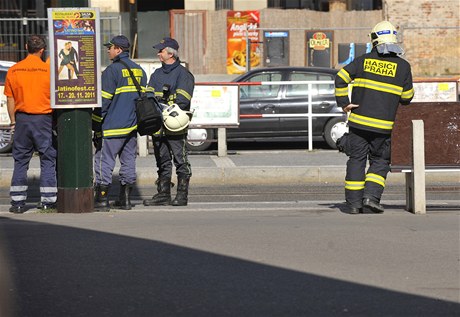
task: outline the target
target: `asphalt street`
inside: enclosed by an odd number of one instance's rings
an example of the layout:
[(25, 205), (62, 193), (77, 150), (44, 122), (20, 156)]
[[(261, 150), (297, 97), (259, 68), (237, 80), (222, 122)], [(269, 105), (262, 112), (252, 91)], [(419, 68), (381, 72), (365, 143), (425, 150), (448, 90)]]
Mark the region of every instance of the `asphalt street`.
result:
[(456, 316), (460, 315), (459, 228), (459, 211), (439, 208), (421, 216), (410, 214), (398, 206), (402, 201), (392, 201), (384, 214), (350, 215), (340, 211), (340, 202), (300, 200), (269, 201), (243, 201), (192, 202), (188, 207), (137, 207), (131, 211), (78, 214), (49, 214), (33, 212), (17, 215), (4, 212), (0, 214), (1, 259), (0, 284), (0, 316)]
[[(106, 213), (41, 213), (35, 207), (38, 198), (37, 160), (31, 163), (28, 212), (18, 215), (9, 213), (8, 176), (11, 171), (11, 158), (1, 158), (0, 193), (0, 316), (13, 317), (34, 316), (316, 316), (458, 316), (460, 312), (460, 205), (458, 177), (455, 173), (430, 176), (427, 186), (427, 215), (415, 215), (405, 211), (405, 187), (399, 174), (390, 177), (382, 202), (386, 210), (384, 214), (347, 215), (343, 195), (343, 181), (345, 158), (335, 151), (314, 151), (256, 151), (240, 152), (221, 158), (208, 154), (191, 156), (194, 173), (190, 189), (189, 206), (144, 207), (141, 200), (154, 194), (153, 178), (152, 157), (138, 159), (139, 183), (132, 198), (136, 206), (130, 211), (113, 211)], [(117, 197), (116, 172), (110, 198)]]

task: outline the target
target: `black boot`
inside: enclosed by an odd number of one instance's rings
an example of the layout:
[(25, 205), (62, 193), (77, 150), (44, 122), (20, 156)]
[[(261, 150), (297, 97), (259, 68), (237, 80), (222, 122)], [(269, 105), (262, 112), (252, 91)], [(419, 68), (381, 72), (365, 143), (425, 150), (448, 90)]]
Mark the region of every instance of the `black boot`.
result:
[(364, 208), (368, 209), (375, 213), (383, 213), (384, 211), (384, 207), (377, 201), (373, 200), (369, 198), (364, 198), (363, 200), (363, 204)]
[(190, 178), (179, 178), (178, 181), (177, 194), (175, 198), (172, 202), (173, 207), (174, 206), (186, 206), (188, 203), (188, 196), (189, 182)]
[(123, 185), (120, 182), (120, 188), (118, 200), (117, 200), (110, 206), (116, 209), (131, 210), (132, 207), (130, 199), (131, 194), (132, 190), (132, 186), (131, 184), (127, 184)]
[(94, 211), (105, 212), (110, 211), (110, 207), (108, 197), (108, 193), (110, 186), (108, 185), (103, 185), (97, 184), (95, 188), (94, 210)]
[(156, 181), (157, 185), (157, 189), (158, 193), (153, 196), (152, 199), (146, 199), (142, 202), (145, 206), (164, 205), (170, 205), (171, 203), (171, 188), (172, 186), (171, 179), (167, 178), (161, 178)]

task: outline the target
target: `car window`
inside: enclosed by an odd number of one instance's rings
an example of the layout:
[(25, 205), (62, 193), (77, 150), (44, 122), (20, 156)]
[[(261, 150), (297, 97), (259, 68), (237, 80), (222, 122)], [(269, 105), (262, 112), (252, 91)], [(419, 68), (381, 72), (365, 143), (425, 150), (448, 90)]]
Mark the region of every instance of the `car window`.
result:
[[(323, 74), (309, 73), (293, 72), (290, 76), (290, 81), (316, 81), (320, 80), (333, 81), (332, 75)], [(293, 84), (287, 86), (286, 93), (286, 97), (308, 97), (308, 84)], [(332, 82), (329, 84), (313, 84), (311, 93), (314, 95), (334, 94), (334, 83)]]
[(323, 81), (331, 81), (331, 83), (327, 84), (319, 84), (318, 87), (319, 91), (318, 91), (320, 95), (334, 95), (335, 93), (335, 88), (334, 83), (333, 83), (335, 78), (331, 75), (325, 74), (319, 74), (318, 76), (318, 80)]
[(0, 73), (0, 85), (4, 85), (5, 83), (5, 82), (7, 71), (5, 71), (1, 70)]
[[(258, 98), (265, 97), (263, 98), (277, 97), (280, 85), (256, 85), (252, 86), (240, 86), (240, 99)], [(281, 81), (282, 76), (281, 73), (260, 73), (262, 74), (257, 74), (245, 80), (247, 82), (260, 82)]]

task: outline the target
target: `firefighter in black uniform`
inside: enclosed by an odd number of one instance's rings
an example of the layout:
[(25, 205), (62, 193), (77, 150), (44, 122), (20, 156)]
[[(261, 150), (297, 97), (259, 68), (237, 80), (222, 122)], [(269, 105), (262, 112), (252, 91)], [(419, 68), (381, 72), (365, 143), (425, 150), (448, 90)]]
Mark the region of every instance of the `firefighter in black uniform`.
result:
[[(151, 76), (146, 90), (148, 94), (153, 95), (168, 107), (163, 111), (164, 127), (160, 132), (153, 136), (154, 150), (158, 174), (157, 187), (158, 193), (151, 198), (143, 201), (145, 206), (160, 205), (184, 206), (188, 204), (188, 193), (189, 183), (192, 173), (191, 167), (188, 157), (188, 151), (186, 147), (187, 129), (189, 119), (185, 113), (189, 111), (195, 83), (194, 76), (181, 64), (178, 54), (179, 45), (176, 40), (167, 37), (152, 47), (158, 51), (158, 56), (163, 66), (156, 69)], [(174, 161), (178, 182), (176, 199), (171, 200), (172, 161)]]
[[(399, 104), (408, 105), (412, 99), (414, 94), (410, 64), (399, 56), (404, 52), (397, 43), (396, 29), (389, 21), (382, 21), (375, 26), (370, 34), (373, 47), (372, 51), (357, 58), (338, 72), (335, 82), (337, 104), (346, 112), (350, 112), (348, 120), (349, 132), (339, 142), (348, 156), (347, 169), (345, 183), (345, 194), (350, 213), (355, 214), (363, 212), (363, 208), (376, 213), (381, 213), (385, 210), (380, 203), (389, 169), (390, 157), (390, 137)], [(348, 84), (353, 84), (351, 103), (348, 96)], [(369, 158), (369, 167), (366, 173), (366, 163)]]

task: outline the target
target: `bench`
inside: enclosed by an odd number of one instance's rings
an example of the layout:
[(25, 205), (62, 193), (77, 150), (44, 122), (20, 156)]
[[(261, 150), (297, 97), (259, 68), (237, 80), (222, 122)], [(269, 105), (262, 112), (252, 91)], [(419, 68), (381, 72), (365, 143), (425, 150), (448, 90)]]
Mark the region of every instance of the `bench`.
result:
[[(399, 106), (397, 113), (394, 128), (392, 134), (391, 161), (391, 172), (405, 172), (406, 196), (406, 210), (415, 213), (426, 214), (425, 172), (442, 172), (459, 173), (460, 169), (460, 102), (425, 102), (423, 103), (412, 103), (408, 106)], [(460, 185), (460, 173), (457, 179)]]

